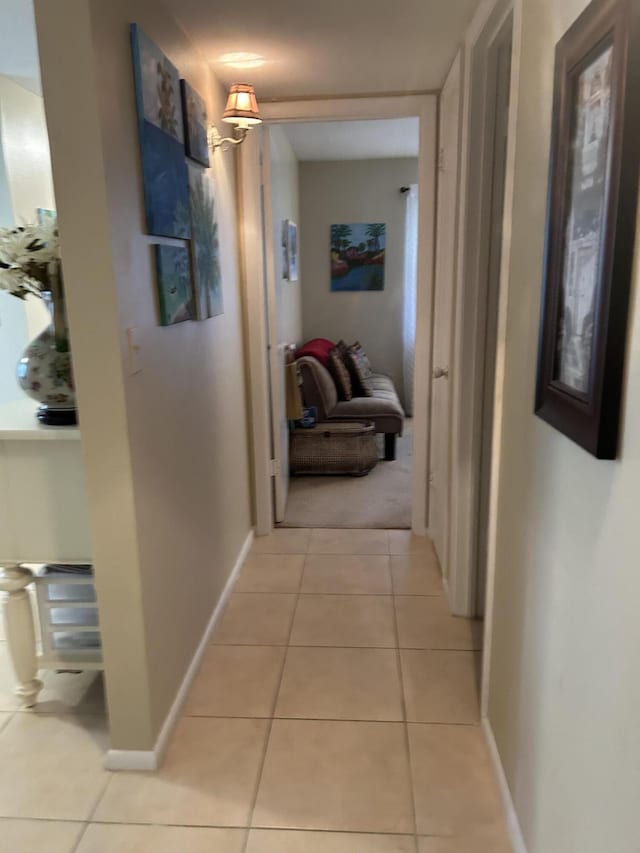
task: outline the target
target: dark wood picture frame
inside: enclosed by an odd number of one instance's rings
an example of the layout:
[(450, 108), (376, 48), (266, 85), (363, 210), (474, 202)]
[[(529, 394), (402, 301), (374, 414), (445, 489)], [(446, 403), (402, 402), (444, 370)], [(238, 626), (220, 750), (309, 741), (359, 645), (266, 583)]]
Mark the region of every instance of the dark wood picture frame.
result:
[(541, 313), (535, 413), (599, 459), (615, 459), (617, 451), (627, 332), (627, 318), (633, 265), (640, 164), (640, 0), (594, 0), (562, 39), (556, 48), (553, 130), (547, 216), (544, 285)]

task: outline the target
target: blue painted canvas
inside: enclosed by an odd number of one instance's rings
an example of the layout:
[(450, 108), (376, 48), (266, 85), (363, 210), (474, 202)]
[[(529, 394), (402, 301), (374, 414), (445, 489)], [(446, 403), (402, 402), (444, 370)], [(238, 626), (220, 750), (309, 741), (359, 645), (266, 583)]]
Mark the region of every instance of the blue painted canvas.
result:
[(179, 75), (177, 70), (162, 52), (135, 24), (131, 24), (131, 37), (142, 166), (146, 218), (148, 232), (155, 235), (187, 239), (190, 235), (188, 178), (184, 147), (184, 134)]
[(331, 291), (384, 291), (384, 275), (386, 244), (386, 225), (382, 223), (357, 223), (353, 224), (331, 224), (330, 240)]
[(155, 255), (158, 292), (158, 300), (161, 325), (166, 326), (188, 320), (195, 319), (195, 308), (192, 288), (189, 252), (186, 247), (161, 245), (154, 245)]
[(218, 229), (214, 185), (213, 181), (205, 171), (195, 164), (189, 164), (192, 237), (191, 243), (193, 274), (197, 316), (203, 320), (223, 313), (223, 300)]
[(195, 91), (185, 79), (181, 80), (182, 102), (184, 121), (185, 150), (189, 157), (206, 167), (210, 166), (208, 140), (208, 120), (205, 102), (201, 96)]

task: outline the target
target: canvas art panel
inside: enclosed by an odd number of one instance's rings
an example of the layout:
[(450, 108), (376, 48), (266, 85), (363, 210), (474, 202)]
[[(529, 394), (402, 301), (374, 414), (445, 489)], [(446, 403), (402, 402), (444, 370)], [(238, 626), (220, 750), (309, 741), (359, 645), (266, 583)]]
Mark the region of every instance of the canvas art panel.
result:
[(189, 252), (187, 247), (162, 245), (154, 245), (155, 256), (159, 311), (161, 325), (166, 326), (189, 320), (195, 319), (195, 309), (190, 268)]
[(352, 223), (350, 224), (332, 224), (330, 230), (330, 247), (331, 291), (337, 292), (360, 291), (384, 291), (385, 271), (386, 227), (385, 223)]
[(181, 85), (184, 126), (185, 149), (187, 156), (206, 167), (210, 166), (208, 139), (208, 119), (206, 107), (204, 100), (191, 86), (187, 81), (183, 79)]
[(184, 133), (179, 74), (177, 70), (162, 52), (135, 23), (130, 27), (143, 179), (144, 195), (147, 229), (150, 234), (178, 238), (188, 238), (190, 234), (187, 169), (184, 148)]
[(193, 276), (197, 318), (203, 320), (223, 313), (223, 300), (218, 227), (214, 182), (208, 173), (195, 164), (189, 164), (190, 205), (192, 234), (191, 247)]

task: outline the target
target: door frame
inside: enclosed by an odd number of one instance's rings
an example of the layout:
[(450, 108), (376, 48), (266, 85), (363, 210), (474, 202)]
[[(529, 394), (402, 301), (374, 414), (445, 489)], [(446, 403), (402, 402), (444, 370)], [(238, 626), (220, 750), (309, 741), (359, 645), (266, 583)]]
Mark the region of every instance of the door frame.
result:
[[(418, 280), (414, 390), (414, 448), (412, 482), (412, 530), (416, 535), (426, 536), (428, 524), (428, 475), (429, 415), (431, 392), (431, 364), (437, 173), (437, 95), (432, 92), (419, 95), (298, 100), (260, 103), (264, 124), (416, 117), (420, 119), (420, 140), (418, 162), (419, 221)], [(245, 327), (248, 385), (251, 425), (252, 471), (256, 535), (267, 535), (273, 528), (273, 501), (271, 485), (271, 415), (268, 390), (268, 367), (264, 355), (267, 351), (265, 288), (262, 254), (263, 233), (260, 204), (261, 180), (259, 155), (261, 140), (259, 130), (251, 133), (238, 151), (238, 195), (240, 200), (241, 268), (244, 285)], [(271, 204), (269, 187), (265, 186), (265, 207)]]
[[(459, 227), (462, 144), (462, 107), (464, 91), (464, 57), (463, 50), (459, 49), (449, 69), (439, 97), (438, 106), (438, 185), (436, 202), (437, 220), (441, 220), (441, 204), (443, 188), (441, 177), (444, 168), (445, 150), (442, 137), (443, 129), (443, 106), (448, 87), (454, 86), (457, 90), (457, 132), (455, 142), (455, 149), (452, 158), (455, 163), (454, 207), (449, 236), (452, 242), (451, 273), (452, 295), (447, 359), (441, 365), (449, 371), (449, 377), (455, 372), (454, 346), (457, 288), (457, 272), (458, 268), (460, 231)], [(440, 565), (445, 589), (448, 595), (450, 573), (449, 566), (450, 553), (452, 478), (452, 438), (446, 456), (446, 499), (442, 548), (442, 553), (438, 553), (434, 530), (430, 522), (428, 531), (433, 541)], [(434, 268), (434, 327), (440, 324), (441, 318), (437, 316), (438, 304), (438, 283), (436, 279), (440, 271), (438, 253), (440, 246), (438, 233), (436, 228)], [(434, 467), (432, 463), (434, 432), (431, 428), (428, 464), (429, 468), (428, 495), (431, 495), (432, 482), (435, 478)], [(450, 385), (449, 392), (448, 430), (451, 434), (453, 399), (452, 389)], [(432, 358), (435, 369), (439, 366), (435, 360), (436, 335), (434, 330), (432, 345)], [(432, 411), (429, 415), (430, 428), (432, 426)], [(431, 380), (433, 384), (436, 380), (432, 373)]]
[[(467, 617), (476, 616), (478, 569), (478, 512), (480, 489), (485, 348), (484, 338), (488, 261), (486, 249), (487, 205), (491, 197), (493, 172), (492, 156), (494, 113), (490, 106), (495, 95), (495, 80), (491, 80), (489, 59), (509, 17), (513, 18), (513, 43), (515, 48), (518, 22), (514, 9), (514, 0), (487, 0), (479, 9), (466, 34), (463, 92), (462, 141), (458, 266), (455, 327), (452, 417), (453, 465), (451, 500), (449, 602), (454, 614)], [(514, 48), (511, 75), (511, 101), (507, 155), (501, 275), (498, 302), (498, 320), (492, 463), (490, 477), (490, 516), (488, 537), (487, 594), (485, 606), (486, 625), (490, 624), (493, 583), (492, 567), (494, 551), (496, 473), (499, 467), (499, 445), (502, 402), (503, 357), (505, 334), (508, 257), (510, 252), (510, 226), (513, 191), (512, 175), (515, 158), (515, 119), (517, 115), (516, 95), (518, 74), (518, 55)]]

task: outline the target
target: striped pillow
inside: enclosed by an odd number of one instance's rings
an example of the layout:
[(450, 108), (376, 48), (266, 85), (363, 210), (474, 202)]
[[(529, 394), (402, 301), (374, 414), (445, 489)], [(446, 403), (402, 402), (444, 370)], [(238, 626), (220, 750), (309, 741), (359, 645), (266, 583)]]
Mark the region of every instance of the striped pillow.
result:
[(369, 361), (364, 351), (358, 342), (349, 348), (349, 356), (352, 370), (357, 380), (354, 384), (358, 396), (373, 397), (373, 384), (371, 380), (372, 374)]

